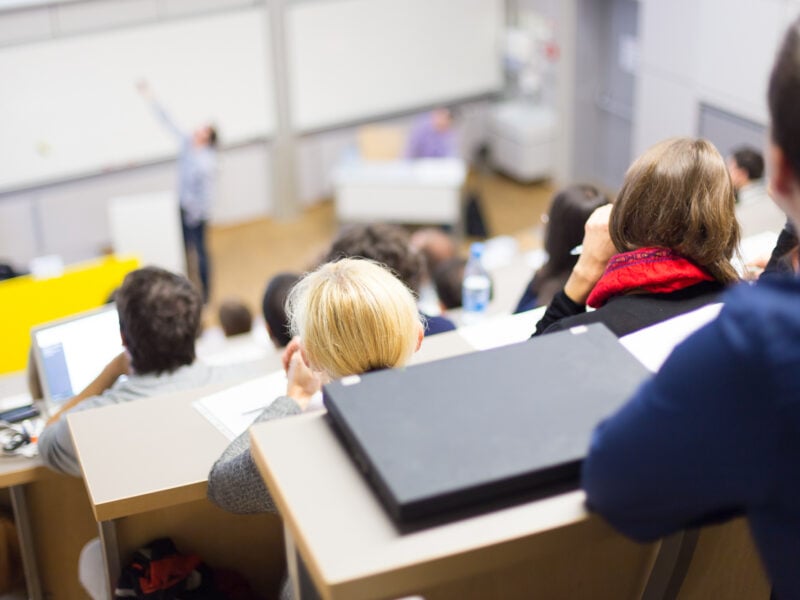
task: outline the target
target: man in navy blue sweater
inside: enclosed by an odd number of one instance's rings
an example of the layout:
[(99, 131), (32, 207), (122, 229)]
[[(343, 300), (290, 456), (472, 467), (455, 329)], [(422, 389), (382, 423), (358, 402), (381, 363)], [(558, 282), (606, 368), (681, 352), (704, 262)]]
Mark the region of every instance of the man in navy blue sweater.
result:
[[(640, 388), (634, 397), (616, 414), (597, 427), (582, 476), (590, 508), (600, 513), (618, 530), (638, 540), (651, 540), (684, 528), (746, 515), (778, 598), (800, 598), (800, 368), (800, 279), (789, 276), (764, 280), (753, 286), (740, 285), (727, 294), (721, 316), (676, 348), (659, 373)], [(800, 223), (800, 19), (789, 29), (770, 78), (768, 101), (772, 123), (770, 151), (771, 180), (776, 202), (796, 226)]]

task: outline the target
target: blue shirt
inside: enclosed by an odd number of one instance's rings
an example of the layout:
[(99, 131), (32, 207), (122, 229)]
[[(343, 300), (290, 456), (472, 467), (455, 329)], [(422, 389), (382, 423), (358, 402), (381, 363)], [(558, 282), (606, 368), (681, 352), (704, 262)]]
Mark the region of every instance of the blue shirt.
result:
[(193, 226), (209, 219), (214, 187), (214, 178), (216, 170), (216, 153), (214, 149), (208, 146), (198, 147), (194, 145), (190, 134), (180, 129), (165, 110), (158, 103), (153, 103), (153, 108), (161, 123), (179, 140), (180, 146), (178, 161), (179, 172), (178, 181), (178, 193), (180, 205), (184, 215), (184, 219), (188, 225)]
[(624, 408), (597, 427), (581, 477), (590, 507), (605, 517), (615, 528), (638, 540), (651, 540), (684, 528), (746, 515), (765, 566), (779, 598), (800, 598), (800, 280), (788, 277), (763, 281), (754, 286), (739, 285), (725, 295), (721, 316), (678, 346), (656, 376), (642, 386)]

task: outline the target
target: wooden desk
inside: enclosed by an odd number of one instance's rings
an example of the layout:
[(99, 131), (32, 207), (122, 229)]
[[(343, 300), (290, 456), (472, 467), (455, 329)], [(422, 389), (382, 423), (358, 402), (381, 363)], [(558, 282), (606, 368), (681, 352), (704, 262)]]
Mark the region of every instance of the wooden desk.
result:
[[(0, 457), (0, 488), (8, 489), (19, 541), (28, 597), (37, 600), (48, 598), (69, 600), (83, 595), (77, 576), (77, 558), (82, 546), (89, 538), (92, 523), (84, 518), (90, 514), (85, 492), (79, 480), (50, 472), (37, 457)], [(27, 391), (27, 382), (25, 372), (0, 377), (0, 399), (16, 396)]]
[[(291, 573), (294, 544), (307, 567), (317, 592), (324, 599), (392, 598), (410, 594), (437, 592), (436, 597), (456, 597), (460, 594), (442, 594), (442, 586), (482, 575), (504, 572), (503, 579), (516, 580), (522, 589), (511, 590), (504, 588), (498, 597), (565, 597), (557, 591), (572, 590), (576, 597), (602, 582), (602, 598), (640, 598), (655, 558), (658, 544), (638, 545), (617, 535), (600, 520), (589, 516), (584, 507), (584, 493), (577, 491), (406, 534), (399, 533), (340, 444), (322, 414), (315, 414), (256, 425), (251, 430), (253, 454), (284, 519)], [(523, 573), (547, 575), (531, 589)], [(573, 559), (594, 561), (589, 569), (574, 569)], [(298, 597), (314, 597), (313, 590), (297, 587)], [(564, 553), (578, 553), (569, 560), (565, 571)], [(513, 567), (513, 576), (506, 572)]]
[[(272, 596), (279, 585), (283, 569), (281, 525), (276, 515), (233, 515), (220, 510), (206, 499), (207, 477), (210, 468), (229, 442), (214, 426), (190, 405), (194, 400), (229, 386), (218, 385), (210, 387), (71, 414), (68, 419), (92, 509), (100, 531), (109, 582), (116, 582), (121, 564), (134, 550), (157, 537), (171, 536), (181, 551), (197, 553), (212, 566), (238, 570), (245, 574), (259, 595)], [(280, 367), (280, 356), (276, 355), (264, 360), (264, 375)], [(272, 559), (269, 568), (262, 566), (266, 556)]]
[(253, 454), (283, 518), (289, 566), (297, 598), (349, 599), (394, 598), (410, 594), (423, 594), (427, 600), (562, 598), (594, 598), (652, 600), (707, 598), (741, 598), (766, 600), (770, 591), (744, 519), (674, 535), (653, 544), (639, 545), (612, 531), (603, 521), (585, 511), (583, 491), (575, 491), (404, 534), (394, 525), (332, 431), (323, 414), (317, 413), (256, 425), (250, 430)]

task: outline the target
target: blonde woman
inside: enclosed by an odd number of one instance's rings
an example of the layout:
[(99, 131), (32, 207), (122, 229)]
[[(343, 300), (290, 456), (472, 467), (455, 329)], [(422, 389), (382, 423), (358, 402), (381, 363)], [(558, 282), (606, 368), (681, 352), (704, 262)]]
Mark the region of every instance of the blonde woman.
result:
[[(537, 326), (535, 335), (601, 321), (617, 335), (621, 336), (716, 301), (725, 286), (739, 280), (731, 260), (738, 245), (740, 234), (735, 214), (734, 190), (724, 159), (710, 142), (702, 139), (672, 138), (651, 147), (630, 166), (615, 204), (597, 208), (587, 222), (582, 254), (561, 292), (555, 295)], [(587, 314), (586, 304), (597, 310)]]
[[(324, 382), (345, 376), (405, 365), (420, 345), (423, 337), (423, 329), (413, 296), (409, 289), (387, 270), (376, 263), (360, 259), (344, 259), (325, 264), (299, 281), (290, 293), (287, 304), (293, 332), (298, 338), (287, 347), (284, 359), (288, 380), (287, 395), (274, 401), (255, 421), (260, 422), (298, 414), (307, 408), (312, 397)], [(276, 508), (258, 472), (250, 452), (248, 436), (246, 432), (232, 442), (215, 464), (209, 474), (208, 497), (223, 509), (237, 513), (274, 512)]]

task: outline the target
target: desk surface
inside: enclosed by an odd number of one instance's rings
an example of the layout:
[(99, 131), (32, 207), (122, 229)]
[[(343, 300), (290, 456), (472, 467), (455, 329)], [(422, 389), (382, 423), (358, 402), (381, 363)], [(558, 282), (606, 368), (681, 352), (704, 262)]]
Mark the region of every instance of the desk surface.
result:
[[(29, 483), (37, 479), (38, 471), (45, 468), (39, 458), (12, 457), (0, 456), (0, 488), (6, 488), (11, 486)], [(17, 372), (0, 376), (0, 399), (27, 393), (27, 381), (25, 372)]]
[[(68, 416), (71, 431), (96, 519), (102, 521), (123, 517), (205, 498), (208, 471), (229, 442), (211, 423), (190, 405), (193, 400), (229, 386), (216, 385), (203, 388), (75, 413)], [(274, 356), (263, 361), (263, 375), (280, 368), (280, 357)]]
[[(327, 598), (355, 598), (400, 596), (453, 578), (455, 571), (479, 572), (490, 569), (501, 561), (513, 562), (514, 557), (536, 535), (587, 520), (583, 492), (576, 491), (407, 534), (398, 531), (336, 438), (322, 413), (256, 425), (251, 430), (254, 457), (320, 593)], [(600, 531), (604, 525), (592, 523)]]

